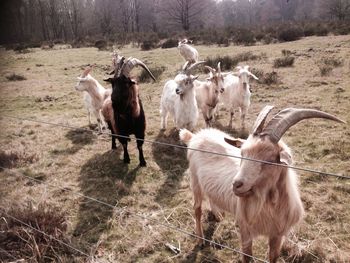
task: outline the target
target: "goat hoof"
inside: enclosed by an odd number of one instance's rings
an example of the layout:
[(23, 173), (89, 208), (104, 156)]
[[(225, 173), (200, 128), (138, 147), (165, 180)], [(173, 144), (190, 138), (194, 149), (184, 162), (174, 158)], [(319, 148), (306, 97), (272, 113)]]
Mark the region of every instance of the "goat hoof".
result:
[(126, 164), (130, 164), (130, 159), (124, 159), (124, 163)]

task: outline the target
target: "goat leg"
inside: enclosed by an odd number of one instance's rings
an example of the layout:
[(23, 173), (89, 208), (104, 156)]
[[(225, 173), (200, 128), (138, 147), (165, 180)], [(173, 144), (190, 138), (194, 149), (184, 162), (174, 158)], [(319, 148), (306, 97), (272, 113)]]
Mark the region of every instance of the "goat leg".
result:
[(241, 238), (242, 252), (244, 253), (243, 258), (243, 263), (249, 263), (251, 259), (252, 253), (252, 239), (249, 232), (245, 227), (241, 226), (240, 225), (241, 234), (240, 232)]
[(280, 254), (281, 247), (283, 242), (283, 236), (279, 235), (280, 236), (270, 237), (269, 240), (269, 262), (272, 263), (276, 263)]
[(127, 140), (125, 139), (122, 144), (124, 152), (124, 163), (128, 164), (130, 163), (130, 159), (127, 148)]
[(146, 162), (144, 158), (142, 146), (143, 144), (144, 135), (142, 138), (139, 138), (143, 140), (137, 140), (137, 147), (139, 151), (139, 159), (140, 165), (141, 167), (145, 167), (146, 166)]

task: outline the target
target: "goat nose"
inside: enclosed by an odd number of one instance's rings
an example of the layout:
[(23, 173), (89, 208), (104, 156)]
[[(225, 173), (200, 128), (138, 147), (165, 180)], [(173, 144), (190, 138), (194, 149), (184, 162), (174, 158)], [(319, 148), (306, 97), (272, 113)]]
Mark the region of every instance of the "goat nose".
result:
[(176, 94), (179, 94), (180, 92), (180, 90), (178, 89), (176, 89)]
[(233, 185), (233, 190), (235, 190), (243, 186), (243, 182), (239, 180), (238, 180), (234, 182)]

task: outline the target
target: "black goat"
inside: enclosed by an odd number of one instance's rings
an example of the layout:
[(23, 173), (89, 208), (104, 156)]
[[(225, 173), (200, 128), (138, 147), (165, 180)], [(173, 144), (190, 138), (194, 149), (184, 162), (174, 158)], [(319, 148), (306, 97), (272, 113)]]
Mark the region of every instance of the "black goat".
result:
[[(132, 69), (136, 66), (140, 65), (149, 73), (153, 80), (155, 80), (154, 76), (143, 62), (135, 58), (129, 58), (126, 60), (123, 56), (116, 55), (113, 62), (115, 68), (114, 72), (114, 77), (105, 80), (112, 84), (112, 93), (111, 97), (114, 115), (115, 124), (119, 142), (122, 144), (124, 152), (124, 163), (130, 163), (130, 158), (127, 149), (127, 144), (130, 140), (129, 135), (134, 134), (137, 140), (137, 147), (139, 151), (139, 156), (140, 166), (146, 166), (146, 162), (143, 155), (142, 147), (145, 136), (146, 121), (142, 103), (139, 97), (139, 87), (136, 81), (131, 79), (129, 75)], [(112, 146), (113, 144), (113, 136), (112, 138)]]

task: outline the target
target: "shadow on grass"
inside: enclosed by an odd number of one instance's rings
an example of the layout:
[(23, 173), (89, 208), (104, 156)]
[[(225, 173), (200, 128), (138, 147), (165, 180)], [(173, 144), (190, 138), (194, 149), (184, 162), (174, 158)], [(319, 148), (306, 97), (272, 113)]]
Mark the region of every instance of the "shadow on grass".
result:
[[(217, 263), (222, 262), (216, 258), (214, 253), (211, 251), (214, 249), (221, 249), (221, 247), (217, 247), (206, 242), (204, 245), (200, 245), (197, 243), (194, 247), (191, 252), (184, 256), (184, 258), (179, 262), (183, 263), (202, 262), (212, 262), (214, 263), (219, 262)], [(215, 220), (213, 214), (209, 212), (207, 218), (206, 222), (209, 222), (203, 224), (203, 227), (208, 227), (204, 229), (204, 238), (209, 239), (207, 240), (212, 240), (213, 236), (218, 224)], [(194, 239), (194, 242), (197, 242), (197, 239)]]
[(74, 154), (84, 147), (86, 145), (92, 144), (97, 137), (93, 132), (93, 131), (78, 128), (78, 129), (69, 130), (65, 136), (65, 137), (71, 141), (73, 145), (72, 147), (61, 150), (53, 150), (52, 153), (55, 154)]
[[(179, 185), (188, 166), (186, 156), (186, 150), (164, 145), (152, 144), (152, 150), (153, 156), (155, 161), (161, 169), (163, 173), (166, 177), (164, 184), (160, 187), (155, 199), (157, 202), (169, 204), (173, 199), (174, 196), (177, 192)], [(179, 136), (177, 130), (174, 129), (166, 132), (162, 131), (161, 130), (155, 139), (157, 141), (171, 144), (180, 145)]]
[[(129, 170), (128, 165), (125, 165), (118, 157), (122, 148), (120, 147), (115, 151), (109, 151), (103, 154), (97, 154), (83, 165), (80, 172), (79, 183), (82, 194), (104, 202), (111, 205), (115, 205), (121, 198), (129, 194), (132, 185), (136, 177), (139, 167)], [(77, 225), (72, 235), (82, 242), (82, 246), (96, 244), (103, 233), (109, 229), (109, 221), (113, 215), (113, 209), (105, 205), (85, 198), (80, 199), (80, 205), (77, 217)]]
[(238, 138), (246, 139), (249, 135), (249, 133), (247, 129), (237, 128), (238, 129), (228, 127), (227, 125), (222, 125), (219, 121), (215, 121), (217, 122), (214, 122), (213, 127), (230, 135), (233, 137)]

